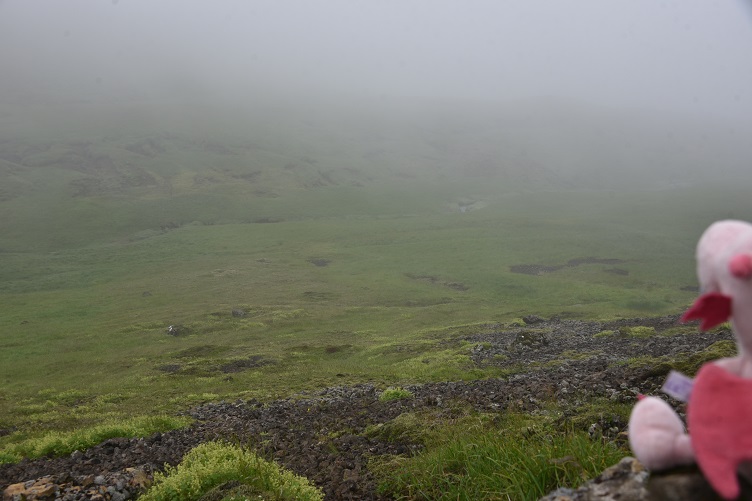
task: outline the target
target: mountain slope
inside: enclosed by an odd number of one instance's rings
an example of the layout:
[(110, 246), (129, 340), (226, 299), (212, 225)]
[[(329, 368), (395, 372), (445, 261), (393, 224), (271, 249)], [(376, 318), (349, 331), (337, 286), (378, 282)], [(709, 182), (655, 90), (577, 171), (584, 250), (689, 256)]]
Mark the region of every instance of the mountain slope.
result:
[[(752, 154), (747, 125), (715, 120), (666, 116), (634, 111), (601, 109), (581, 104), (548, 100), (501, 105), (461, 102), (375, 100), (370, 102), (343, 99), (318, 101), (262, 100), (244, 103), (159, 102), (79, 103), (0, 108), (0, 211), (11, 215), (0, 223), (4, 237), (65, 227), (67, 241), (78, 241), (72, 227), (99, 220), (103, 226), (110, 217), (113, 236), (194, 221), (209, 223), (267, 218), (269, 199), (300, 200), (303, 193), (330, 188), (367, 189), (376, 186), (400, 187), (400, 197), (411, 197), (410, 186), (473, 184), (498, 193), (520, 190), (583, 190), (662, 189), (711, 183), (738, 186), (752, 183), (752, 171), (746, 165)], [(297, 209), (296, 218), (316, 213), (309, 207)], [(436, 199), (438, 205), (457, 201)]]

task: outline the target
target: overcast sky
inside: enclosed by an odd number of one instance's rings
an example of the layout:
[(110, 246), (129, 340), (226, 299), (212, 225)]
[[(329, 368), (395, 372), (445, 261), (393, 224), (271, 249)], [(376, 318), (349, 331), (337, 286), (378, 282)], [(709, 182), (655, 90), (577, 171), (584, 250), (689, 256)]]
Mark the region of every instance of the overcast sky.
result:
[(125, 99), (158, 97), (164, 93), (196, 92), (250, 94), (266, 86), (297, 93), (313, 90), (369, 96), (414, 96), (506, 101), (542, 97), (563, 97), (603, 104), (654, 109), (673, 109), (752, 117), (752, 13), (751, 0), (211, 0), (0, 0), (0, 91), (6, 96), (70, 96), (82, 99), (117, 96)]

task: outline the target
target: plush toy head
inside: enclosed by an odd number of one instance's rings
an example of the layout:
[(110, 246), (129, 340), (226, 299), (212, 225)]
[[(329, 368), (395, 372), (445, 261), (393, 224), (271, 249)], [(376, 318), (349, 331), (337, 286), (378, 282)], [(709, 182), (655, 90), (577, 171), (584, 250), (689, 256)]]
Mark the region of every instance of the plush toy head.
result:
[(743, 221), (727, 220), (714, 223), (704, 232), (697, 246), (697, 272), (702, 294), (691, 308), (684, 316), (682, 320), (702, 319), (701, 329), (706, 330), (730, 319), (736, 335), (740, 358), (752, 355), (752, 225)]

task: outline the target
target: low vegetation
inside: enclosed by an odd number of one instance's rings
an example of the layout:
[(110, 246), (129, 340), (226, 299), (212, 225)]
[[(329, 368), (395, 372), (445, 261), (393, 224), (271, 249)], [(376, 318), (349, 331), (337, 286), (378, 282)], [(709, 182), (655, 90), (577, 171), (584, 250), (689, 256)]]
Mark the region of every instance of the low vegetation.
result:
[(382, 492), (391, 494), (400, 499), (462, 500), (497, 499), (534, 500), (559, 486), (577, 486), (619, 460), (627, 452), (610, 441), (590, 437), (586, 432), (571, 430), (562, 431), (554, 426), (551, 417), (508, 413), (498, 422), (498, 416), (477, 415), (466, 417), (457, 422), (434, 427), (425, 440), (426, 452), (414, 457), (399, 457), (376, 464), (374, 468), (385, 478), (380, 487)]
[(143, 437), (159, 432), (163, 432), (187, 426), (192, 421), (188, 418), (159, 415), (136, 417), (119, 421), (109, 421), (89, 427), (84, 427), (70, 431), (49, 431), (37, 436), (27, 438), (27, 433), (23, 432), (14, 433), (7, 438), (7, 445), (0, 450), (0, 464), (5, 463), (15, 462), (23, 458), (37, 458), (45, 456), (59, 456), (69, 454), (77, 450), (82, 451), (107, 439), (118, 437)]
[(668, 374), (670, 370), (676, 370), (690, 376), (694, 376), (699, 369), (704, 363), (722, 358), (737, 356), (737, 348), (735, 342), (730, 340), (721, 340), (712, 344), (702, 351), (695, 353), (681, 353), (673, 357), (659, 357), (645, 356), (635, 357), (623, 362), (634, 368), (644, 368), (644, 376), (663, 375)]
[(215, 499), (235, 500), (255, 498), (273, 501), (323, 501), (323, 494), (307, 480), (282, 469), (274, 463), (260, 458), (254, 453), (234, 445), (215, 442), (208, 442), (199, 445), (187, 453), (179, 465), (167, 468), (165, 472), (156, 474), (154, 484), (147, 493), (139, 498), (144, 501), (198, 500), (215, 490), (217, 495)]
[(382, 392), (379, 398), (382, 401), (386, 401), (412, 398), (413, 394), (408, 390), (401, 388), (394, 388), (390, 387)]
[[(0, 348), (0, 429), (68, 429), (103, 419), (126, 418), (148, 409), (156, 413), (167, 413), (214, 398), (274, 398), (321, 386), (377, 381), (387, 386), (424, 381), (495, 376), (493, 369), (475, 367), (467, 358), (469, 348), (453, 342), (455, 327), (515, 321), (532, 312), (544, 316), (597, 318), (674, 313), (683, 310), (697, 294), (681, 289), (695, 282), (692, 249), (705, 221), (682, 203), (685, 198), (698, 199), (694, 194), (615, 195), (551, 193), (489, 198), (484, 209), (461, 214), (442, 211), (447, 189), (416, 189), (398, 210), (391, 188), (361, 188), (331, 188), (296, 198), (268, 200), (270, 213), (285, 206), (285, 222), (262, 224), (189, 224), (134, 241), (114, 227), (107, 243), (82, 238), (79, 247), (40, 252), (29, 234), (14, 240), (17, 252), (4, 252), (0, 280), (0, 327), (4, 333)], [(512, 264), (529, 262), (564, 262), (585, 254), (619, 257), (632, 272), (626, 277), (603, 272), (607, 264), (583, 264), (536, 276), (510, 272)], [(657, 216), (629, 212), (630, 196), (656, 208)], [(331, 260), (325, 268), (309, 263), (312, 256)], [(105, 200), (100, 211), (120, 211), (119, 205)], [(467, 290), (444, 287), (444, 283), (465, 283)], [(436, 281), (410, 279), (408, 275), (437, 277)], [(146, 222), (138, 221), (129, 230), (135, 232)], [(56, 398), (73, 390), (76, 398)], [(457, 186), (463, 192), (484, 187)]]
[[(28, 190), (0, 199), (0, 210), (14, 217), (0, 218), (0, 462), (73, 452), (114, 436), (141, 436), (187, 425), (187, 420), (169, 417), (201, 402), (253, 398), (267, 401), (325, 387), (370, 382), (384, 389), (382, 400), (410, 400), (409, 383), (508, 376), (518, 369), (473, 363), (467, 337), (497, 324), (525, 326), (524, 316), (600, 319), (679, 313), (697, 296), (693, 249), (700, 232), (714, 219), (752, 213), (752, 202), (745, 190), (707, 188), (625, 192), (545, 190), (512, 181), (466, 177), (449, 181), (400, 178), (383, 171), (375, 182), (354, 167), (344, 182), (323, 168), (335, 158), (286, 157), (279, 151), (242, 141), (230, 145), (134, 132), (100, 138), (70, 130), (70, 142), (9, 140), (3, 145), (8, 178), (18, 175)], [(441, 432), (422, 437), (426, 453), (380, 465), (386, 490), (405, 497), (479, 499), (494, 491), (517, 497), (516, 484), (535, 494), (561, 483), (575, 484), (617, 458), (620, 448), (588, 437), (576, 428), (560, 435), (552, 433), (549, 422), (512, 414), (499, 424), (484, 418), (442, 424)], [(195, 451), (184, 463), (161, 478), (150, 496), (183, 496), (219, 486), (226, 481), (273, 469), (246, 451), (213, 443)], [(705, 353), (687, 355), (678, 361), (690, 374), (701, 362), (730, 353), (733, 347), (724, 341)], [(630, 336), (638, 342), (657, 334), (650, 328), (603, 331), (594, 336)], [(630, 360), (663, 371), (670, 360)], [(231, 472), (213, 470), (220, 457), (234, 466)], [(265, 496), (278, 485), (270, 481), (252, 492)], [(137, 178), (129, 177), (128, 162), (141, 162)], [(407, 431), (393, 426), (368, 432), (398, 434)], [(564, 353), (567, 361), (598, 354)], [(98, 169), (105, 156), (112, 173)]]

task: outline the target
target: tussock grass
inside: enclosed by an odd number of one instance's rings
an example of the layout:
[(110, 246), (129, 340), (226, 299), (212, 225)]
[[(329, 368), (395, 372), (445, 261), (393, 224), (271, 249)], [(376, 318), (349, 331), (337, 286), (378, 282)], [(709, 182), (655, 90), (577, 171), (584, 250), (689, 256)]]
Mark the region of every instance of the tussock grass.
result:
[(573, 430), (557, 431), (542, 420), (519, 414), (504, 415), (501, 425), (490, 426), (488, 421), (476, 418), (436, 429), (426, 443), (426, 450), (413, 458), (399, 457), (373, 467), (384, 479), (380, 486), (380, 491), (393, 495), (398, 499), (455, 500), (499, 499), (534, 500), (560, 486), (577, 486), (622, 458), (626, 452), (612, 443), (590, 438), (587, 433)]
[(383, 391), (379, 396), (379, 400), (383, 402), (395, 400), (408, 399), (413, 398), (413, 393), (406, 389), (398, 387), (390, 387)]
[(703, 364), (715, 360), (728, 357), (732, 357), (737, 355), (737, 347), (734, 341), (730, 340), (721, 340), (710, 345), (703, 350), (695, 353), (682, 352), (672, 357), (668, 356), (655, 357), (644, 355), (646, 356), (633, 357), (620, 363), (634, 368), (638, 368), (642, 369), (645, 376), (655, 376), (668, 374), (673, 369), (681, 372), (689, 376), (694, 376)]
[(167, 416), (147, 416), (131, 418), (123, 421), (113, 421), (86, 428), (81, 428), (73, 431), (65, 432), (54, 431), (45, 433), (41, 436), (26, 438), (23, 433), (10, 436), (11, 443), (0, 450), (0, 464), (16, 462), (23, 458), (36, 458), (46, 456), (60, 456), (69, 454), (76, 450), (83, 451), (110, 438), (123, 437), (145, 437), (157, 432), (163, 432), (188, 426), (192, 420), (188, 418), (182, 418)]
[(265, 460), (250, 452), (233, 445), (216, 442), (209, 442), (197, 446), (186, 454), (180, 464), (175, 467), (168, 467), (164, 473), (156, 473), (154, 485), (138, 499), (146, 501), (197, 500), (213, 489), (232, 482), (238, 483), (245, 488), (240, 490), (245, 500), (248, 496), (273, 501), (323, 501), (323, 494), (306, 479), (283, 469), (274, 463)]

